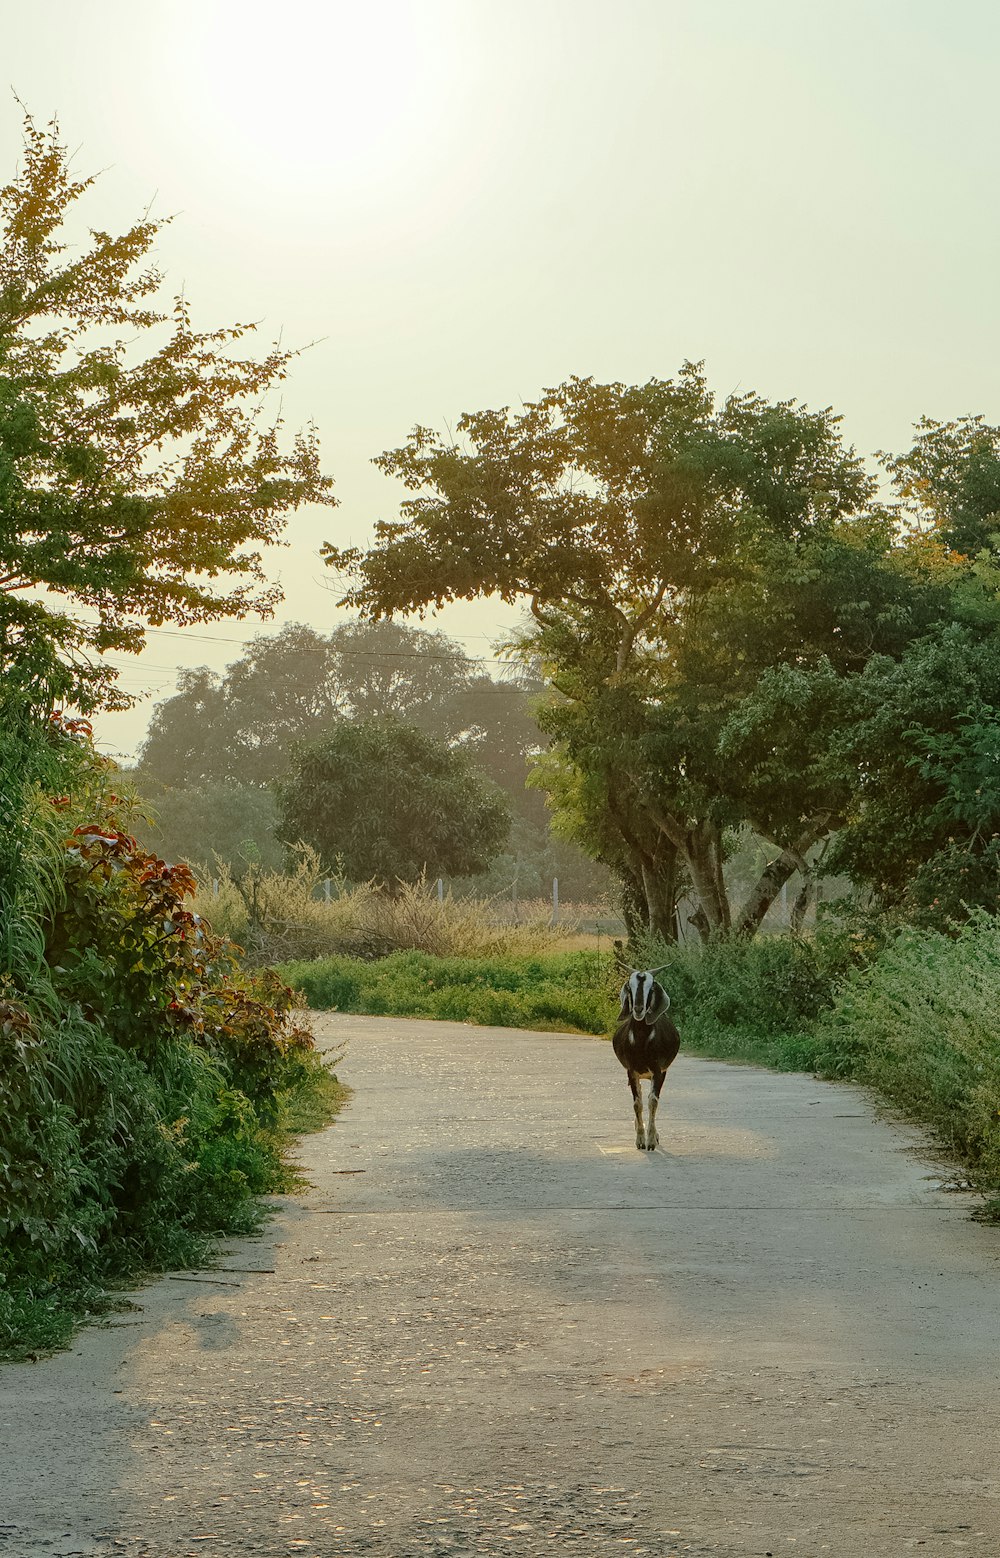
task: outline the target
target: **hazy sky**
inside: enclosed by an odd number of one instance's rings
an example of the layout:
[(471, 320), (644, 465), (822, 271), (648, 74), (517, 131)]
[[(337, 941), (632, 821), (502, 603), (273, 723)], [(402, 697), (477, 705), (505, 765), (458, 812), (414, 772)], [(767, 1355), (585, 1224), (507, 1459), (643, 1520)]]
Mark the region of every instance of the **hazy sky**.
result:
[[(364, 542), (375, 519), (393, 514), (399, 490), (369, 464), (418, 422), (442, 426), (466, 410), (527, 400), (573, 373), (631, 382), (672, 375), (684, 358), (705, 359), (711, 384), (836, 407), (860, 450), (904, 448), (915, 418), (978, 412), (1000, 422), (1000, 324), (997, 313), (1000, 6), (989, 0), (503, 0), (362, 0), (271, 0), (40, 0), (4, 14), (5, 78), (39, 121), (57, 112), (78, 173), (105, 169), (89, 217), (121, 230), (146, 208), (175, 218), (156, 252), (170, 288), (187, 292), (198, 325), (260, 318), (264, 339), (315, 345), (295, 367), (283, 401), (290, 426), (316, 421), (341, 507), (296, 516), (269, 565), (287, 593), (279, 621), (302, 620), (328, 632), (337, 619), (331, 581), (317, 554), (322, 541)], [(200, 630), (153, 633), (145, 656), (127, 661), (126, 686), (153, 693), (131, 714), (97, 719), (102, 746), (129, 754), (141, 738), (155, 697), (172, 692), (178, 666), (226, 666), (262, 625), (225, 622)], [(446, 612), (437, 623), (483, 656), (510, 614), (485, 604)], [(20, 110), (10, 95), (0, 99), (0, 177), (11, 174), (20, 152)]]

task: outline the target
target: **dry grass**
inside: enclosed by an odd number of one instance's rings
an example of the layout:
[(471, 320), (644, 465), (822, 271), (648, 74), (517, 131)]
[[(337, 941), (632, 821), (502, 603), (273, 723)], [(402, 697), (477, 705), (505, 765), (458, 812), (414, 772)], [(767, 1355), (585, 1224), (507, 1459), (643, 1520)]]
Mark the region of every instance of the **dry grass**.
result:
[(334, 881), (329, 902), (324, 896), (322, 872), (315, 854), (303, 848), (292, 871), (285, 874), (250, 868), (237, 882), (225, 868), (218, 874), (218, 893), (206, 882), (194, 906), (219, 931), (243, 946), (253, 962), (269, 963), (343, 955), (366, 958), (383, 957), (397, 951), (418, 950), (442, 957), (531, 956), (570, 950), (582, 944), (579, 920), (569, 912), (563, 913), (558, 927), (551, 926), (551, 906), (546, 899), (520, 903), (516, 923), (512, 921), (510, 901), (457, 899), (446, 893), (440, 901), (435, 887), (426, 883), (404, 884), (391, 895), (371, 884), (352, 887)]

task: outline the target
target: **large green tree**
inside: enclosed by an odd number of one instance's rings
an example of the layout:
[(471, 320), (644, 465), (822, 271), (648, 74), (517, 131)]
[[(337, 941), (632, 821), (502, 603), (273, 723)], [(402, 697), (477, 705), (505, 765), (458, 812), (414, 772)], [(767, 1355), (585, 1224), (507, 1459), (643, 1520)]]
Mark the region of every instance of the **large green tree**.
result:
[[(705, 934), (755, 929), (783, 884), (837, 823), (836, 795), (792, 784), (756, 785), (736, 752), (722, 756), (722, 732), (769, 667), (829, 662), (841, 676), (855, 674), (874, 650), (895, 654), (936, 615), (942, 586), (909, 570), (895, 557), (892, 519), (875, 508), (875, 484), (856, 453), (843, 443), (834, 414), (742, 393), (717, 404), (699, 367), (687, 363), (676, 379), (631, 387), (575, 378), (521, 409), (469, 413), (447, 439), (422, 426), (377, 463), (410, 490), (398, 521), (380, 523), (370, 550), (327, 548), (328, 561), (351, 580), (344, 600), (374, 618), (487, 594), (529, 604), (533, 623), (520, 639), (557, 694), (541, 718), (560, 761), (586, 781), (553, 785), (556, 805), (584, 806), (569, 824), (624, 875), (652, 930), (672, 934), (674, 885), (686, 876), (697, 899), (696, 923)], [(772, 842), (772, 857), (741, 906), (731, 905), (723, 876), (727, 829), (748, 824)], [(772, 766), (794, 771), (800, 752), (774, 753)]]
[(853, 781), (853, 804), (832, 851), (831, 864), (871, 890), (879, 906), (933, 920), (960, 917), (971, 907), (1000, 907), (1000, 633), (982, 633), (957, 622), (917, 643), (898, 662), (876, 656), (852, 689), (852, 707), (831, 744), (831, 760)]
[(57, 126), (41, 127), (25, 118), (23, 166), (0, 192), (0, 673), (10, 685), (50, 684), (55, 695), (87, 708), (128, 704), (101, 652), (141, 650), (147, 624), (189, 624), (271, 611), (281, 592), (265, 578), (261, 549), (278, 541), (288, 512), (304, 502), (332, 503), (330, 480), (321, 473), (315, 432), (310, 428), (284, 441), (279, 413), (269, 418), (260, 408), (285, 375), (294, 353), (277, 345), (254, 357), (246, 349), (252, 324), (197, 330), (186, 298), (162, 305), (162, 277), (148, 259), (162, 224), (146, 216), (118, 235), (99, 230), (76, 232), (76, 207), (94, 179), (73, 177)]
[(383, 719), (340, 724), (320, 742), (298, 749), (292, 774), (279, 791), (281, 810), (280, 836), (290, 847), (304, 841), (315, 849), (327, 871), (342, 871), (354, 881), (376, 880), (388, 887), (426, 875), (464, 876), (484, 871), (502, 847), (509, 829), (510, 813), (501, 791), (473, 769), (464, 755), (428, 734), (397, 722)]

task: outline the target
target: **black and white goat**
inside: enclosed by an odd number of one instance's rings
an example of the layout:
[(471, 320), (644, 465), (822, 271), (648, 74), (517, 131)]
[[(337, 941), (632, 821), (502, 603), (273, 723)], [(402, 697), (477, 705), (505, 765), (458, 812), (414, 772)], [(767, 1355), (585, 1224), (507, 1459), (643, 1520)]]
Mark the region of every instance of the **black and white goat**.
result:
[[(632, 1094), (636, 1125), (636, 1147), (641, 1150), (655, 1151), (659, 1140), (655, 1122), (660, 1093), (667, 1070), (678, 1054), (680, 1043), (678, 1031), (667, 1014), (670, 1003), (669, 997), (654, 976), (660, 969), (633, 971), (620, 991), (621, 1009), (619, 1023), (613, 1036), (614, 1053), (625, 1069)], [(641, 1081), (649, 1077), (648, 1123), (644, 1128)]]

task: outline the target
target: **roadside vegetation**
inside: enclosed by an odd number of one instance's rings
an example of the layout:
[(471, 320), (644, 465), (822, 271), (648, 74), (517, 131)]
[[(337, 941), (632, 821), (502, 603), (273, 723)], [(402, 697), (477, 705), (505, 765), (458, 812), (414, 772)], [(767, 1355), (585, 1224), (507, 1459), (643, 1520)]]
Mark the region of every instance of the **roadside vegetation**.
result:
[(541, 900), (520, 902), (514, 915), (509, 899), (457, 898), (449, 892), (440, 894), (427, 881), (399, 882), (391, 893), (372, 882), (358, 884), (324, 876), (319, 858), (308, 845), (298, 848), (287, 872), (268, 871), (253, 864), (235, 875), (223, 865), (214, 882), (203, 877), (194, 905), (219, 930), (242, 945), (251, 964), (260, 964), (344, 955), (370, 960), (409, 950), (450, 957), (522, 956), (566, 950), (576, 936), (576, 921), (571, 915), (553, 927), (551, 903)]
[(413, 951), (394, 954), (374, 962), (342, 957), (281, 965), (280, 972), (312, 1008), (345, 1012), (447, 1019), (489, 1026), (513, 1026), (527, 1029), (607, 1033), (613, 1010), (598, 958), (585, 951), (529, 957), (443, 957)]
[(0, 746), (0, 800), (10, 849), (0, 863), (0, 921), (3, 927), (0, 1032), (0, 1357), (25, 1356), (64, 1342), (78, 1317), (108, 1302), (107, 1290), (150, 1271), (204, 1261), (214, 1234), (250, 1232), (261, 1224), (261, 1196), (292, 1187), (284, 1148), (302, 1121), (331, 1118), (340, 1090), (295, 1009), (293, 993), (271, 970), (245, 971), (232, 945), (188, 907), (194, 884), (189, 869), (151, 856), (128, 832), (130, 801), (116, 792), (113, 766), (95, 756), (85, 720), (56, 718), (42, 725), (21, 702), (4, 701)]
[(196, 331), (185, 299), (159, 307), (160, 275), (146, 263), (159, 225), (146, 217), (122, 235), (74, 229), (74, 209), (93, 181), (72, 176), (56, 125), (41, 129), (26, 117), (23, 167), (0, 197), (0, 1358), (29, 1357), (64, 1342), (80, 1317), (114, 1301), (109, 1292), (145, 1273), (204, 1260), (213, 1236), (259, 1227), (264, 1196), (293, 1183), (283, 1149), (301, 1121), (330, 1117), (338, 1087), (293, 1008), (291, 991), (270, 971), (242, 968), (234, 947), (191, 910), (192, 872), (143, 848), (134, 837), (134, 807), (118, 773), (95, 753), (87, 714), (128, 705), (105, 651), (141, 649), (146, 623), (210, 621), (269, 609), (274, 599), (258, 550), (278, 539), (286, 514), (303, 502), (330, 501), (312, 430), (284, 442), (278, 410), (266, 421), (267, 392), (281, 382), (293, 354), (276, 346), (256, 358), (247, 351), (248, 326)]

